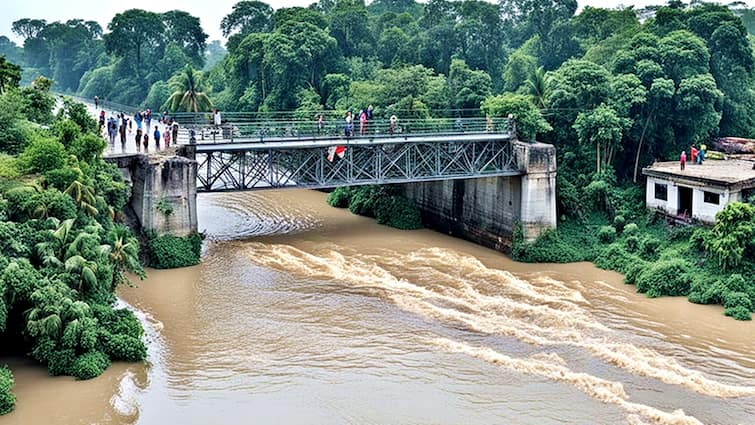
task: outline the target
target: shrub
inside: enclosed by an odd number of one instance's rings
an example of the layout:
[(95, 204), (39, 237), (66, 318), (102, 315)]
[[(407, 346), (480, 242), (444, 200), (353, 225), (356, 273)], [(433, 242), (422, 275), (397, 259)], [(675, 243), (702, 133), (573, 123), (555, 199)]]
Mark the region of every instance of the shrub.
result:
[(351, 192), (350, 187), (337, 187), (333, 192), (329, 193), (327, 198), (327, 202), (331, 207), (342, 208), (348, 208)]
[(131, 336), (135, 338), (140, 338), (144, 332), (141, 324), (132, 311), (125, 309), (114, 309), (108, 305), (93, 304), (92, 307), (92, 312), (94, 316), (102, 326), (106, 330), (113, 335), (120, 334)]
[(521, 227), (518, 223), (514, 228), (514, 233), (512, 249), (512, 258), (517, 261), (536, 263), (565, 263), (581, 261), (585, 259), (583, 253), (579, 252), (576, 248), (562, 239), (559, 232), (554, 229), (545, 230), (534, 242), (527, 242), (523, 240)]
[(132, 336), (120, 334), (112, 334), (106, 333), (104, 337), (104, 345), (105, 351), (113, 360), (120, 361), (127, 361), (132, 362), (141, 361), (146, 358), (146, 347), (140, 339)]
[(610, 245), (596, 258), (594, 262), (597, 267), (608, 270), (613, 270), (622, 273), (626, 273), (632, 265), (642, 261), (639, 258), (627, 252), (620, 243), (615, 243)]
[(707, 254), (718, 262), (719, 266), (725, 270), (740, 265), (746, 254), (753, 249), (755, 232), (755, 206), (739, 202), (735, 202), (728, 205), (716, 214), (715, 223), (708, 238), (706, 238), (704, 244)]
[(631, 253), (634, 253), (638, 251), (639, 247), (639, 239), (637, 236), (631, 235), (633, 236), (628, 236), (625, 241), (625, 246), (627, 251)]
[(634, 235), (638, 233), (639, 229), (639, 227), (634, 223), (633, 222), (626, 224), (626, 225), (623, 230), (623, 234), (626, 235)]
[(737, 320), (746, 321), (752, 320), (751, 313), (747, 308), (740, 306), (735, 307), (726, 308), (724, 312), (726, 316), (732, 317)]
[(44, 174), (45, 182), (49, 185), (62, 192), (64, 192), (74, 181), (83, 179), (81, 171), (77, 168), (66, 167), (61, 168), (48, 171)]
[(74, 122), (68, 119), (56, 121), (52, 128), (53, 132), (58, 138), (58, 139), (64, 146), (69, 147), (73, 141), (81, 135), (81, 130), (79, 126)]
[(616, 237), (616, 229), (610, 226), (601, 226), (598, 233), (598, 239), (603, 243), (610, 243), (614, 241)]
[(71, 154), (76, 156), (81, 161), (93, 162), (95, 158), (101, 155), (107, 146), (107, 142), (101, 137), (91, 133), (75, 137), (68, 146), (68, 152)]
[(406, 230), (410, 230), (422, 228), (421, 214), (414, 202), (403, 196), (389, 196), (378, 198), (375, 204), (375, 215), (377, 223), (387, 225), (396, 228)]
[(730, 291), (728, 289), (721, 279), (713, 279), (713, 277), (707, 274), (700, 274), (693, 277), (693, 281), (688, 299), (691, 302), (699, 304), (723, 304), (725, 298)]
[(706, 228), (698, 227), (691, 234), (689, 239), (691, 247), (698, 251), (698, 252), (702, 252), (705, 248), (705, 240), (707, 239), (709, 232)]
[(79, 380), (85, 380), (94, 378), (102, 374), (110, 364), (110, 360), (107, 355), (99, 351), (90, 351), (77, 357), (76, 358), (71, 365), (71, 374)]
[(638, 277), (649, 265), (645, 262), (641, 260), (639, 261), (628, 265), (624, 278), (624, 283), (629, 284), (635, 284)]
[(658, 261), (637, 276), (636, 283), (638, 292), (645, 293), (650, 297), (669, 296), (677, 296), (688, 295), (691, 283), (691, 278), (687, 271), (691, 268), (690, 264), (683, 260), (678, 259), (676, 260)]
[(749, 311), (753, 311), (753, 306), (752, 302), (747, 294), (742, 292), (736, 292), (732, 291), (727, 293), (724, 298), (724, 307), (729, 308), (741, 307), (745, 308)]
[(150, 266), (159, 269), (167, 269), (191, 266), (198, 264), (200, 260), (201, 250), (201, 235), (195, 233), (186, 237), (178, 237), (171, 235), (167, 235), (157, 236), (153, 234), (148, 236), (148, 240), (147, 244), (150, 262)]
[(379, 186), (370, 185), (368, 186), (363, 186), (353, 189), (349, 203), (349, 210), (354, 214), (366, 216), (370, 217), (374, 217), (374, 211), (375, 203), (381, 194)]
[(42, 173), (63, 167), (66, 156), (65, 147), (58, 141), (46, 138), (35, 138), (19, 157), (19, 162), (23, 170), (30, 173)]
[(641, 240), (639, 248), (640, 248), (640, 256), (647, 261), (651, 261), (657, 259), (658, 255), (659, 248), (661, 244), (660, 240), (652, 236), (646, 236)]
[(17, 180), (21, 175), (18, 168), (16, 158), (5, 154), (0, 154), (0, 179), (11, 180)]
[(624, 217), (620, 215), (617, 215), (614, 219), (614, 227), (616, 230), (616, 234), (621, 234), (623, 231), (625, 227), (626, 221)]
[(10, 371), (7, 366), (0, 368), (0, 416), (9, 413), (14, 409), (16, 400), (15, 395), (11, 392), (14, 382), (11, 371)]

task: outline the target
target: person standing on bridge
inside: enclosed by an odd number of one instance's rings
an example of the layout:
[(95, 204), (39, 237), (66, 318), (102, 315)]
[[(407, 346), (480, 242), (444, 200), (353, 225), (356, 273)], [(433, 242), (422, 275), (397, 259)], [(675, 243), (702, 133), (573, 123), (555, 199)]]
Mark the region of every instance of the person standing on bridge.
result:
[(389, 120), (389, 133), (392, 137), (394, 134), (394, 132), (396, 129), (398, 119), (397, 118), (395, 115), (391, 115), (391, 116)]
[(213, 123), (216, 128), (220, 127), (222, 123), (222, 118), (220, 112), (218, 108), (214, 109), (213, 119)]
[(153, 135), (156, 145), (156, 150), (159, 150), (160, 148), (160, 142), (161, 134), (159, 130), (157, 124), (154, 128), (154, 132)]
[(359, 115), (360, 127), (360, 133), (361, 137), (366, 135), (367, 117), (366, 112), (362, 110)]
[(324, 114), (320, 113), (317, 116), (317, 133), (319, 136), (322, 132), (324, 126), (323, 115)]
[(345, 135), (347, 138), (351, 136), (352, 124), (352, 118), (351, 111), (347, 111), (345, 117), (345, 124), (344, 129), (345, 131)]
[(124, 114), (120, 114), (120, 121), (119, 119), (120, 125), (118, 130), (119, 132), (120, 140), (122, 148), (122, 152), (123, 150), (125, 153), (126, 145), (126, 140), (127, 126), (126, 119)]
[(171, 126), (173, 143), (176, 144), (178, 143), (178, 139), (179, 125), (177, 121), (174, 120), (176, 119), (171, 119)]
[(144, 118), (146, 125), (147, 130), (149, 130), (151, 127), (151, 119), (152, 121), (151, 110), (148, 108), (147, 108), (144, 114)]
[(138, 130), (141, 130), (142, 128), (142, 119), (143, 121), (142, 113), (143, 112), (140, 111), (136, 112), (133, 118)]
[(136, 151), (139, 152), (141, 151), (142, 135), (142, 130), (141, 128), (137, 128), (135, 137), (136, 147)]
[(98, 108), (99, 110), (99, 99), (97, 95), (94, 96), (94, 101), (96, 111)]
[(111, 149), (114, 145), (115, 139), (117, 132), (117, 124), (115, 119), (111, 116), (108, 122), (108, 132), (109, 142), (111, 146)]
[(149, 135), (149, 129), (146, 129), (143, 136), (143, 144), (145, 154), (147, 151), (148, 153)]

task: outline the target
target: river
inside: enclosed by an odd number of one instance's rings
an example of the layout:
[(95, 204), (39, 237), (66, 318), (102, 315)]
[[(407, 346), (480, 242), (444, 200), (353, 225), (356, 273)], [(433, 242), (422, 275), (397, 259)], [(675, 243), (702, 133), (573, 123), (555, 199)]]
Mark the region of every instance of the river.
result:
[(755, 424), (755, 324), (724, 318), (721, 307), (692, 305), (682, 298), (647, 299), (622, 282), (621, 276), (584, 263), (561, 265), (516, 263), (499, 253), (430, 230), (398, 231), (326, 205), (323, 192), (289, 190), (281, 191), (203, 195), (199, 196), (199, 223), (207, 234), (201, 266), (171, 271), (149, 270), (149, 278), (134, 287), (120, 287), (119, 297), (137, 309), (148, 330), (148, 364), (114, 364), (102, 377), (79, 383), (68, 377), (48, 378), (44, 369), (25, 360), (6, 358), (16, 377), (17, 410), (0, 419), (0, 424), (236, 424), (259, 423), (306, 424)]

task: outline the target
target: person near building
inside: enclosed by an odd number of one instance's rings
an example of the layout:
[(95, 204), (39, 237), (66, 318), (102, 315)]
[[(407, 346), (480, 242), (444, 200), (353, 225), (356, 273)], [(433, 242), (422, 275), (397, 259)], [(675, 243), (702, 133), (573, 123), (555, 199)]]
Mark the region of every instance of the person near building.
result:
[(685, 168), (687, 158), (686, 151), (682, 151), (680, 155), (680, 168), (682, 171), (686, 169)]

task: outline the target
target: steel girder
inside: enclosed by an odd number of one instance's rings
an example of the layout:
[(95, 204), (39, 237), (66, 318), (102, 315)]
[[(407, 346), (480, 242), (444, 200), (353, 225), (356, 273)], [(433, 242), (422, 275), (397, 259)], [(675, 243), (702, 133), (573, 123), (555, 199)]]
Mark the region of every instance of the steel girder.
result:
[(280, 147), (260, 149), (252, 148), (245, 150), (233, 149), (204, 150), (195, 156), (199, 163), (197, 191), (206, 192), (256, 190), (278, 188), (324, 188), (368, 184), (385, 184), (495, 176), (522, 175), (510, 141), (502, 140), (483, 141), (444, 141), (401, 143), (343, 145), (346, 149), (342, 157), (335, 156), (332, 161), (328, 159), (329, 147)]

